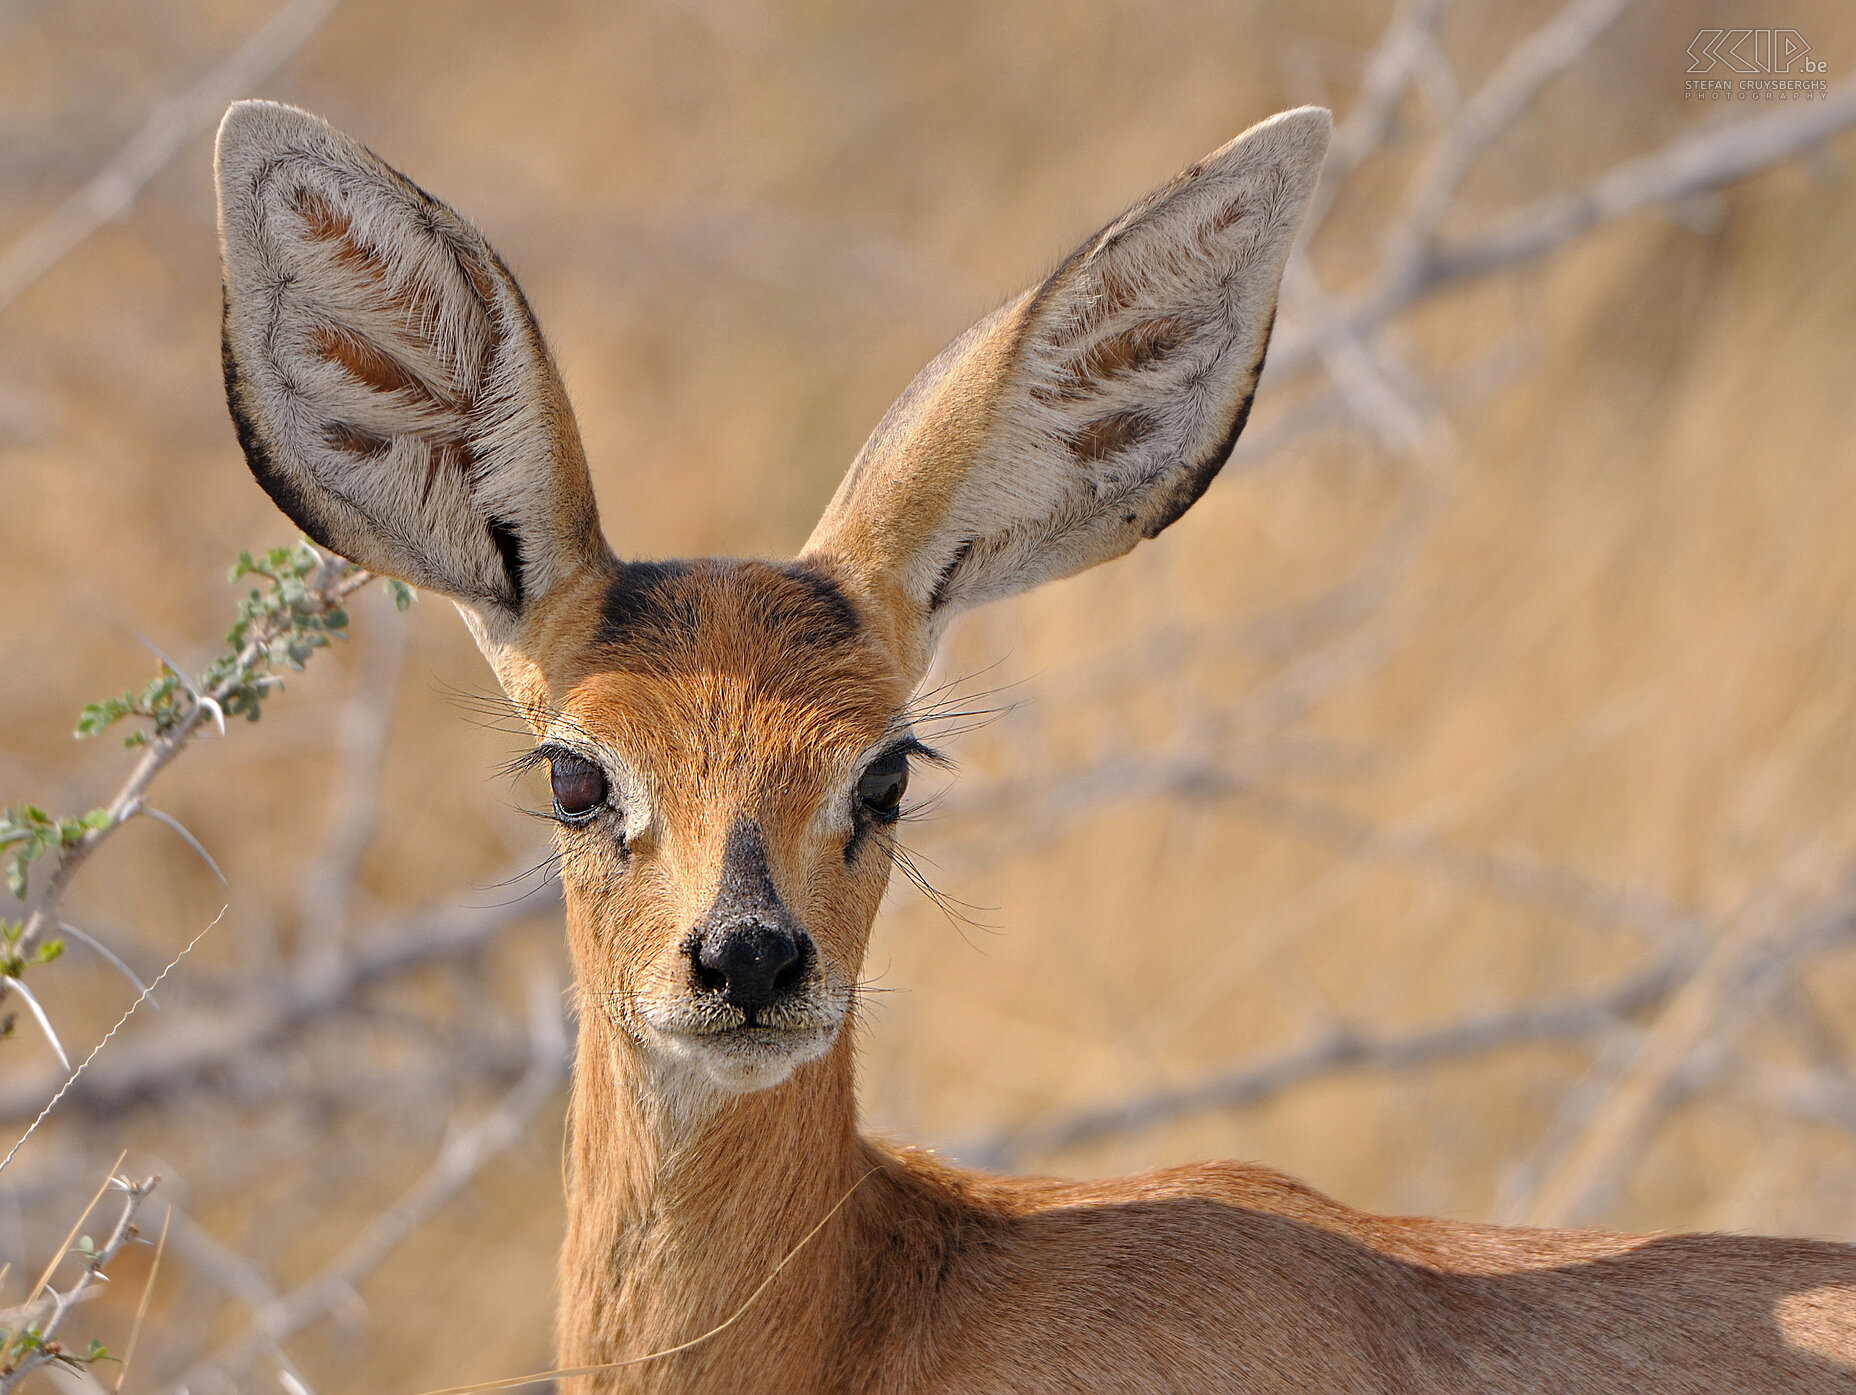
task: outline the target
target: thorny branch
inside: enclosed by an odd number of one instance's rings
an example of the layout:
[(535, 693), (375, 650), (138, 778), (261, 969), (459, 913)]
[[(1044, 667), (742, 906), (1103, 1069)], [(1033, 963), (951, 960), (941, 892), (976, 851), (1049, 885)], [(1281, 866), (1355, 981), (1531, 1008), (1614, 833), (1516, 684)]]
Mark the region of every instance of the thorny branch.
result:
[[(1349, 301), (1336, 321), (1323, 328), (1286, 324), (1272, 348), (1268, 369), (1282, 378), (1307, 369), (1338, 337), (1374, 334), (1423, 298), (1458, 282), (1521, 266), (1573, 242), (1598, 227), (1653, 207), (1670, 206), (1758, 173), (1813, 148), (1856, 123), (1856, 85), (1831, 93), (1825, 100), (1702, 127), (1654, 151), (1627, 160), (1574, 192), (1550, 195), (1498, 219), (1488, 232), (1456, 241), (1422, 237), (1383, 270), (1367, 291)], [(1399, 245), (1403, 230), (1394, 228), (1389, 240)]]
[(120, 1177), (111, 1177), (109, 1186), (125, 1198), (116, 1223), (101, 1246), (82, 1251), (85, 1261), (76, 1279), (61, 1293), (48, 1282), (30, 1296), (25, 1304), (10, 1315), (18, 1327), (10, 1331), (0, 1330), (0, 1395), (10, 1395), (31, 1373), (54, 1363), (80, 1369), (102, 1359), (110, 1359), (107, 1352), (95, 1344), (83, 1355), (66, 1350), (58, 1335), (71, 1309), (87, 1298), (95, 1284), (106, 1281), (104, 1272), (124, 1246), (136, 1238), (135, 1217), (159, 1180), (152, 1176), (139, 1183)]
[[(101, 1059), (66, 1098), (70, 1108), (107, 1117), (132, 1104), (208, 1080), (351, 1004), (365, 988), (444, 960), (467, 957), (510, 928), (558, 906), (558, 890), (551, 880), (535, 896), (488, 907), (431, 910), (385, 920), (356, 937), (361, 946), (330, 970), (311, 974), (293, 973), (276, 982), (247, 984), (234, 1001), (182, 1015), (174, 1014), (143, 1032), (135, 1051)], [(34, 1113), (58, 1081), (52, 1077), (0, 1080), (0, 1118)]]
[(374, 578), (371, 574), (339, 558), (322, 557), (315, 573), (305, 581), (300, 599), (253, 620), (231, 665), (220, 679), (201, 688), (182, 677), (188, 700), (175, 717), (148, 737), (142, 756), (107, 807), (108, 822), (85, 833), (78, 841), (60, 850), (53, 875), (27, 920), (20, 948), (27, 951), (55, 926), (70, 883), (97, 850), (131, 819), (150, 811), (145, 799), (156, 778), (193, 742), (208, 721), (222, 722), (227, 707), (241, 690), (270, 683), (269, 668), (282, 657), (273, 653), (273, 646), (306, 620), (318, 622), (340, 611), (342, 602)]
[[(72, 883), (98, 849), (132, 819), (146, 814), (174, 829), (219, 877), (217, 865), (181, 823), (147, 804), (148, 793), (162, 771), (186, 750), (210, 721), (223, 732), (227, 713), (256, 717), (265, 690), (277, 681), (271, 670), (280, 663), (299, 668), (310, 650), (346, 625), (342, 602), (374, 578), (349, 562), (314, 552), (308, 564), (282, 549), (261, 563), (242, 558), (236, 575), (257, 573), (270, 579), (270, 593), (252, 592), (232, 633), (236, 649), (218, 661), (197, 682), (163, 658), (163, 675), (144, 694), (92, 705), (80, 723), (80, 733), (94, 734), (126, 716), (147, 717), (153, 727), (130, 738), (144, 753), (108, 805), (81, 820), (58, 823), (56, 836), (27, 841), (40, 825), (52, 826), (38, 810), (5, 811), (8, 828), (21, 820), (11, 839), (25, 848), (11, 853), (16, 895), (25, 896), (25, 865), (43, 847), (56, 850), (54, 872), (22, 925), (8, 923), (8, 961), (23, 965), (42, 943), (55, 950), (50, 933), (63, 926), (63, 902)], [(0, 1005), (15, 990), (32, 1008), (62, 1061), (66, 1054), (17, 970), (0, 973)]]

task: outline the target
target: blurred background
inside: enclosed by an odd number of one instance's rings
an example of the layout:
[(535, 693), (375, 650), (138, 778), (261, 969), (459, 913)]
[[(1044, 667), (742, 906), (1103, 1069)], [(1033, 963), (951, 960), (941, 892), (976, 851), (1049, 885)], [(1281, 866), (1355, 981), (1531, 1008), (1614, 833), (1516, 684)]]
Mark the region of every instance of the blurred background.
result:
[[(959, 760), (905, 837), (940, 903), (897, 876), (875, 935), (861, 1042), (867, 1124), (979, 1165), (1080, 1176), (1224, 1155), (1269, 1162), (1359, 1207), (1487, 1219), (1856, 1237), (1856, 205), (1856, 17), (1838, 0), (1760, 7), (1807, 43), (1826, 91), (1760, 102), (1685, 93), (1698, 33), (1744, 21), (1737, 6), (1664, 0), (1100, 2), (697, 0), (592, 3), (0, 0), (0, 801), (73, 814), (110, 801), (135, 760), (113, 737), (73, 742), (77, 710), (155, 672), (138, 635), (197, 670), (232, 620), (231, 557), (294, 537), (243, 467), (220, 390), (211, 129), (229, 96), (265, 95), (322, 113), (482, 226), (527, 289), (575, 397), (611, 542), (625, 556), (793, 553), (873, 423), (927, 357), (1150, 187), (1275, 109), (1318, 100), (1342, 119), (1250, 429), (1216, 487), (1172, 530), (1119, 563), (960, 621), (934, 676), (949, 714), (929, 737)], [(75, 878), (59, 912), (149, 980), (226, 905), (227, 911), (0, 1174), (0, 1310), (17, 1308), (110, 1166), (163, 1179), (140, 1224), (170, 1234), (126, 1390), (412, 1392), (549, 1365), (552, 1266), (559, 1233), (563, 950), (536, 790), (493, 774), (523, 743), (482, 711), (491, 681), (451, 607), (428, 599), (401, 616), (378, 585), (353, 598), (351, 636), (291, 676), (260, 722), (190, 746), (148, 796), (211, 852), (227, 886), (159, 820), (134, 819)], [(77, 943), (29, 982), (78, 1060), (137, 996), (122, 974)], [(18, 1002), (0, 1054), (0, 1146), (26, 1130), (64, 1074)], [(122, 1349), (153, 1253), (134, 1248), (65, 1330)]]

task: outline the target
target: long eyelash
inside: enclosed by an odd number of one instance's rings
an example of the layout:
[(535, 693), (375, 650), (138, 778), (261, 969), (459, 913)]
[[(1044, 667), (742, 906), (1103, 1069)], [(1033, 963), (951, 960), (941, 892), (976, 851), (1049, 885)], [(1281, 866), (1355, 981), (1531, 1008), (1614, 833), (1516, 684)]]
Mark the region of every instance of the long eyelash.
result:
[[(576, 754), (556, 742), (548, 741), (522, 752), (497, 768), (496, 774), (511, 781), (546, 764), (557, 754)], [(578, 818), (569, 818), (561, 814), (551, 803), (545, 808), (536, 808), (518, 804), (513, 807), (526, 816), (568, 828), (581, 828), (592, 822), (598, 813), (598, 806), (586, 815)]]
[(904, 711), (900, 720), (911, 725), (962, 722), (966, 724), (936, 731), (937, 739), (950, 739), (980, 728), (1015, 710), (1019, 704), (1014, 701), (993, 706), (981, 705), (985, 699), (1008, 693), (1023, 686), (1022, 680), (975, 691), (962, 691), (965, 685), (997, 668), (1001, 660), (971, 674), (958, 677), (917, 695)]
[(536, 884), (518, 895), (504, 901), (488, 903), (479, 909), (501, 908), (519, 903), (558, 883), (562, 854), (556, 851), (534, 865), (510, 877), (486, 885), (483, 890), (496, 890), (517, 885), (530, 877), (538, 877)]
[(552, 752), (562, 748), (543, 744), (524, 751), (497, 767), (494, 773), (499, 777), (513, 780), (546, 764)]
[(879, 828), (872, 831), (882, 839), (895, 864), (909, 881), (933, 903), (971, 946), (962, 926), (989, 933), (997, 933), (998, 927), (975, 918), (966, 912), (989, 912), (996, 909), (965, 902), (935, 887), (917, 861), (917, 856), (903, 846), (891, 828)]
[[(898, 811), (896, 822), (930, 822), (945, 801), (948, 791), (943, 790), (917, 802), (901, 806)], [(946, 767), (953, 768), (951, 760)]]
[(957, 767), (953, 758), (941, 750), (926, 744), (913, 734), (909, 734), (884, 750), (878, 760), (900, 755), (920, 760), (924, 763), (938, 768), (951, 770)]
[[(529, 717), (502, 693), (488, 690), (472, 690), (441, 684), (441, 689), (452, 704), (461, 709), (481, 728), (532, 737), (534, 728)], [(552, 704), (543, 702), (536, 705), (533, 714), (547, 730), (561, 730), (591, 742), (595, 739), (586, 728)]]
[(917, 693), (907, 709), (910, 715), (930, 715), (952, 705), (989, 697), (1023, 686), (1023, 680), (1015, 680), (992, 688), (966, 693), (958, 691), (965, 685), (993, 672), (1006, 661), (1002, 658), (973, 672), (955, 677), (935, 687)]

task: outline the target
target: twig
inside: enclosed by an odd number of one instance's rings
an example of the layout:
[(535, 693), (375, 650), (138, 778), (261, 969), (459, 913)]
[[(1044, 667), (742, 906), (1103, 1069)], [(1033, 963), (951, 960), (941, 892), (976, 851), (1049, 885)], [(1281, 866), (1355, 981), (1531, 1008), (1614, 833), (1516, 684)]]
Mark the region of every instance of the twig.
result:
[(1571, 0), (1544, 25), (1530, 34), (1506, 55), (1486, 82), (1454, 115), (1408, 186), (1406, 203), (1388, 256), (1387, 281), (1402, 280), (1422, 258), (1465, 177), (1486, 148), (1513, 123), (1550, 78), (1573, 64), (1593, 42), (1635, 0)]
[(92, 1197), (73, 1223), (68, 1233), (55, 1251), (45, 1270), (31, 1290), (26, 1301), (29, 1307), (46, 1288), (72, 1243), (79, 1235), (85, 1222), (106, 1191), (126, 1156), (126, 1149), (119, 1153)]
[[(950, 806), (962, 811), (1011, 819), (1015, 828), (1035, 829), (1039, 838), (1053, 836), (1069, 821), (1133, 799), (1166, 795), (1185, 800), (1226, 802), (1302, 836), (1330, 846), (1342, 855), (1414, 866), (1522, 905), (1544, 905), (1593, 925), (1631, 930), (1660, 939), (1695, 939), (1707, 926), (1697, 912), (1670, 903), (1646, 888), (1616, 888), (1568, 869), (1453, 845), (1426, 828), (1411, 826), (1384, 828), (1344, 808), (1271, 790), (1234, 762), (1190, 756), (1117, 757), (1059, 779), (1001, 783)], [(974, 856), (1000, 855), (1014, 845), (992, 835), (973, 845)]]
[(334, 972), (346, 951), (345, 936), (349, 929), (355, 880), (375, 829), (387, 739), (394, 710), (394, 699), (404, 654), (406, 629), (398, 623), (380, 626), (363, 647), (355, 691), (343, 707), (337, 726), (337, 757), (320, 848), (302, 877), (299, 920), (301, 929), (298, 956), (300, 970), (316, 975)]
[(1653, 152), (1625, 162), (1576, 193), (1548, 197), (1504, 219), (1496, 230), (1477, 239), (1443, 246), (1426, 259), (1414, 290), (1428, 290), (1538, 257), (1603, 224), (1654, 205), (1674, 203), (1759, 172), (1856, 123), (1856, 88), (1855, 84), (1820, 101), (1719, 126), (1709, 126)]
[[(151, 734), (146, 750), (108, 807), (109, 823), (87, 831), (77, 842), (61, 849), (55, 871), (27, 921), (18, 946), (22, 952), (31, 949), (41, 935), (57, 923), (59, 909), (73, 879), (100, 846), (136, 815), (148, 812), (146, 794), (160, 773), (193, 742), (201, 724), (242, 680), (236, 676), (191, 699), (188, 709), (166, 730)], [(374, 575), (338, 558), (324, 557), (316, 578), (306, 586), (308, 603), (324, 613), (339, 608), (342, 601), (372, 580)], [(272, 642), (288, 631), (292, 618), (300, 618), (300, 612), (265, 615), (254, 622), (237, 657), (236, 670), (240, 674), (258, 664)]]
[(228, 1247), (183, 1211), (174, 1215), (173, 1242), (180, 1258), (190, 1270), (202, 1276), (253, 1312), (264, 1311), (281, 1301), (271, 1281), (256, 1263)]
[(1270, 369), (1285, 378), (1308, 368), (1322, 354), (1331, 335), (1369, 335), (1422, 298), (1446, 286), (1534, 261), (1600, 226), (1655, 206), (1672, 204), (1757, 173), (1814, 146), (1856, 122), (1856, 86), (1848, 86), (1821, 101), (1719, 124), (1709, 124), (1656, 150), (1625, 161), (1576, 192), (1548, 196), (1499, 220), (1489, 233), (1431, 246), (1421, 257), (1403, 259), (1343, 312), (1340, 323), (1326, 327), (1286, 326), (1271, 348)]
[(165, 1251), (173, 1209), (171, 1205), (163, 1219), (163, 1223), (149, 1271), (112, 1390), (118, 1393), (124, 1384), (136, 1349)]
[(1304, 220), (1300, 238), (1305, 246), (1318, 234), (1339, 188), (1356, 167), (1386, 143), (1397, 105), (1429, 54), (1436, 53), (1436, 29), (1450, 0), (1413, 0), (1393, 16), (1364, 66), (1360, 87), (1348, 111), (1334, 129), (1321, 180)]
[(1630, 1061), (1592, 1113), (1580, 1135), (1526, 1206), (1516, 1207), (1529, 1225), (1556, 1226), (1581, 1224), (1609, 1186), (1621, 1176), (1627, 1157), (1671, 1098), (1674, 1089), (1704, 1046), (1718, 1049), (1730, 1044), (1733, 1031), (1757, 1002), (1752, 989), (1772, 982), (1775, 972), (1856, 930), (1856, 894), (1847, 890), (1826, 908), (1797, 926), (1786, 927), (1768, 902), (1755, 906), (1714, 942), (1692, 977), (1668, 1003)]

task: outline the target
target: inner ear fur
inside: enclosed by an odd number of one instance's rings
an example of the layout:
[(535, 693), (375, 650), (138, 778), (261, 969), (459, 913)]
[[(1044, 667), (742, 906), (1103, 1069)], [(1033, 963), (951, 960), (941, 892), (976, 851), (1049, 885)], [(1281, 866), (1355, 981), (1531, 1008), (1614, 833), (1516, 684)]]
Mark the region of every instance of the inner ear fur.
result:
[(574, 575), (607, 557), (578, 432), (556, 369), (520, 289), (482, 233), (360, 145), (308, 113), (268, 102), (241, 102), (230, 108), (219, 130), (216, 163), (224, 278), (223, 350), (228, 402), (252, 473), (283, 510), (316, 542), (366, 567), (457, 599), (486, 641), (508, 638)]
[(1326, 110), (1305, 107), (1269, 118), (1185, 171), (1082, 244), (1051, 276), (969, 330), (924, 370), (896, 402), (854, 462), (801, 556), (850, 574), (890, 628), (902, 662), (921, 673), (945, 621), (959, 610), (1068, 575), (1122, 554), (1169, 526), (1202, 494), (1230, 454), (1247, 417), (1271, 332), (1281, 275), (1324, 159), (1331, 123)]

